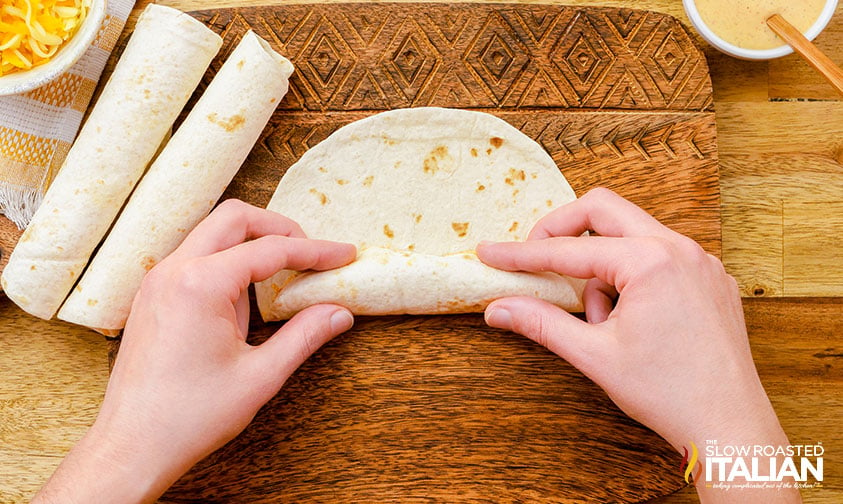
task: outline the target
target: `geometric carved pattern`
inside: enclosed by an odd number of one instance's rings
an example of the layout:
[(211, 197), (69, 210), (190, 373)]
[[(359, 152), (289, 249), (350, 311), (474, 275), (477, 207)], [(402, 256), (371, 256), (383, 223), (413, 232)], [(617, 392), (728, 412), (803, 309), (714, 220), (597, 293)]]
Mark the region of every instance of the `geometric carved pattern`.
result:
[[(676, 19), (655, 13), (625, 9), (583, 8), (546, 5), (504, 5), (380, 4), (376, 7), (351, 4), (283, 5), (250, 9), (224, 9), (191, 13), (225, 37), (224, 56), (230, 49), (229, 45), (250, 28), (269, 41), (297, 67), (290, 86), (296, 91), (281, 103), (281, 108), (319, 111), (348, 110), (351, 103), (359, 110), (435, 105), (474, 108), (541, 107), (638, 109), (711, 111), (712, 107), (710, 80), (703, 55)], [(361, 99), (360, 90), (369, 92), (371, 104)], [(448, 101), (458, 95), (459, 104)]]

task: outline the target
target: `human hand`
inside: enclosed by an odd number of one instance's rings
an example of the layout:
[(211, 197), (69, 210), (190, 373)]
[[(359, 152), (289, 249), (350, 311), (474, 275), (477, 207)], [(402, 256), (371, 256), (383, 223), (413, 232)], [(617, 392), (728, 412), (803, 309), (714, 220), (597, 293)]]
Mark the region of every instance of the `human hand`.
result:
[(93, 427), (68, 456), (35, 501), (142, 502), (154, 500), (194, 464), (236, 436), (249, 424), (260, 407), (276, 394), (288, 377), (318, 348), (333, 337), (350, 328), (354, 320), (347, 309), (333, 305), (317, 305), (300, 312), (259, 347), (246, 344), (249, 316), (248, 286), (283, 269), (331, 269), (350, 263), (356, 255), (354, 245), (307, 239), (296, 223), (280, 215), (234, 200), (225, 201), (190, 233), (181, 246), (148, 273), (135, 299), (99, 415)]
[[(526, 297), (502, 298), (488, 305), (485, 315), (488, 325), (510, 330), (529, 337), (570, 362), (601, 387), (625, 413), (657, 432), (680, 451), (692, 441), (701, 447), (707, 439), (726, 444), (787, 445), (787, 439), (760, 382), (751, 355), (736, 281), (724, 271), (723, 264), (690, 239), (665, 227), (641, 209), (607, 189), (597, 189), (546, 216), (535, 225), (526, 242), (483, 243), (477, 249), (478, 257), (489, 266), (512, 271), (551, 271), (588, 280), (583, 298), (587, 323), (542, 300)], [(786, 501), (798, 499), (798, 492), (780, 491), (776, 495)], [(588, 229), (601, 236), (579, 236)], [(740, 499), (739, 492), (731, 492), (730, 497)]]

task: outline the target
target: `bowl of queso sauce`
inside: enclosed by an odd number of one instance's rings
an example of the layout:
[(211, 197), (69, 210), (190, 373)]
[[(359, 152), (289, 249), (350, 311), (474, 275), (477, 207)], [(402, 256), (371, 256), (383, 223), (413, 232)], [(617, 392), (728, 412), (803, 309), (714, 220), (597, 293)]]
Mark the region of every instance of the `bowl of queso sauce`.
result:
[(741, 59), (762, 60), (777, 58), (791, 53), (794, 51), (766, 25), (766, 20), (774, 14), (779, 14), (801, 31), (811, 41), (825, 28), (835, 11), (838, 0), (683, 0), (685, 10), (693, 26), (707, 42), (722, 52)]

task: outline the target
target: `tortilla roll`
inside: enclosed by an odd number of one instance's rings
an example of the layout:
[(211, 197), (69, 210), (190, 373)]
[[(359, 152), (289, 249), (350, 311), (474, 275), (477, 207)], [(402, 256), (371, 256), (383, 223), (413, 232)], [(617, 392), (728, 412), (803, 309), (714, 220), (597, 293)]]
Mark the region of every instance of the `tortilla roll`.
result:
[(361, 250), (355, 261), (343, 267), (323, 272), (290, 272), (289, 281), (272, 301), (271, 314), (284, 321), (312, 304), (329, 303), (343, 305), (356, 315), (441, 314), (482, 312), (495, 299), (512, 296), (530, 296), (542, 299), (571, 312), (580, 312), (584, 309), (581, 301), (585, 280), (569, 278), (552, 272), (533, 273), (502, 271), (483, 264), (473, 251), (440, 256), (372, 247)]
[(60, 319), (111, 333), (124, 327), (134, 297), (147, 271), (176, 248), (190, 231), (209, 213), (249, 153), (279, 102), (288, 90), (288, 80), (293, 70), (293, 64), (272, 50), (268, 44), (250, 31), (244, 37), (226, 61), (184, 122), (175, 133), (139, 184), (102, 246), (59, 313)]
[(63, 302), (154, 155), (221, 45), (221, 38), (197, 20), (175, 9), (150, 4), (140, 17), (135, 30), (109, 80), (39, 208), (14, 250), (2, 275), (2, 285), (6, 295), (24, 310), (41, 318), (50, 319)]

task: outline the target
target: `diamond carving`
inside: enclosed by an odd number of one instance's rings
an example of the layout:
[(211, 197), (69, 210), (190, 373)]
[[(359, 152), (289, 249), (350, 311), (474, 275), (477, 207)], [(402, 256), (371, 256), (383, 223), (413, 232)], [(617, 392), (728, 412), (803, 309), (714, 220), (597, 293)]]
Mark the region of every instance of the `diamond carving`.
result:
[(393, 56), (391, 61), (393, 65), (403, 79), (404, 84), (408, 86), (414, 85), (415, 81), (428, 58), (421, 50), (419, 44), (416, 42), (414, 34), (409, 34)]
[(311, 31), (294, 64), (298, 70), (305, 78), (299, 81), (323, 104), (329, 102), (356, 63), (354, 53), (333, 25), (323, 15)]
[(426, 86), (432, 74), (434, 74), (440, 63), (441, 57), (417, 23), (411, 19), (406, 19), (399, 28), (383, 53), (381, 65), (396, 86), (408, 101), (412, 104), (418, 95)]
[(322, 34), (319, 39), (307, 60), (307, 64), (314, 72), (323, 87), (327, 86), (339, 65), (340, 59), (336, 48), (327, 37), (326, 35)]
[(499, 36), (494, 34), (482, 52), (480, 60), (489, 74), (495, 78), (497, 83), (501, 81), (511, 66), (515, 58), (513, 52)]
[(603, 82), (607, 71), (615, 60), (614, 56), (598, 33), (585, 15), (579, 14), (572, 21), (555, 45), (550, 54), (550, 58), (574, 90), (580, 100), (585, 101)]
[(588, 83), (593, 76), (594, 71), (598, 66), (601, 61), (601, 59), (592, 46), (584, 36), (579, 37), (563, 60), (574, 75), (578, 78), (580, 83), (584, 84)]
[(470, 69), (474, 70), (479, 77), (478, 82), (488, 86), (498, 102), (503, 101), (530, 61), (530, 52), (521, 40), (514, 35), (514, 30), (496, 13), (491, 13), (465, 54), (465, 60)]
[(657, 49), (653, 55), (653, 59), (656, 63), (658, 68), (668, 81), (672, 83), (680, 69), (683, 67), (688, 58), (681, 46), (675, 39), (673, 32), (669, 32)]

